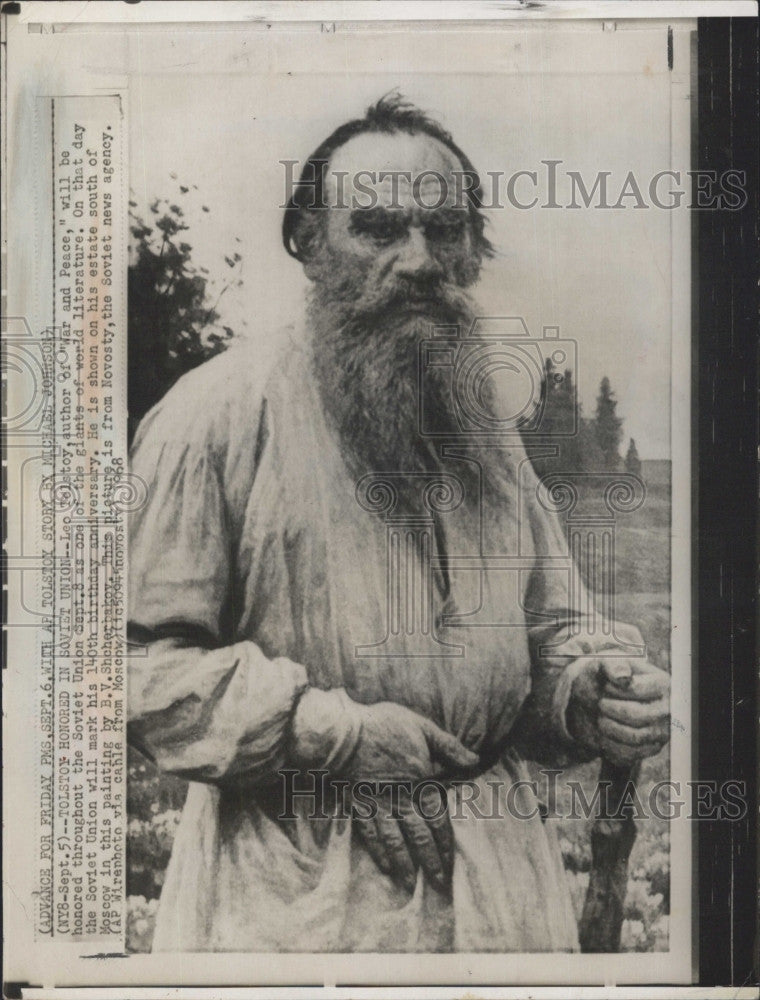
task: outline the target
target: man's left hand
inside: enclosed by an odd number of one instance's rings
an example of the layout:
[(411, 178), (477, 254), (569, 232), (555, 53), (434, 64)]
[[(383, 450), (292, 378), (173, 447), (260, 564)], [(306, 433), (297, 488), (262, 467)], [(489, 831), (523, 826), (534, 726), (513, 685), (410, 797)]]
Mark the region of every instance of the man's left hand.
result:
[(574, 681), (566, 716), (569, 733), (581, 743), (598, 751), (600, 755), (614, 763), (628, 766), (657, 753), (670, 738), (670, 711), (669, 706), (670, 674), (643, 660), (600, 656), (589, 661)]

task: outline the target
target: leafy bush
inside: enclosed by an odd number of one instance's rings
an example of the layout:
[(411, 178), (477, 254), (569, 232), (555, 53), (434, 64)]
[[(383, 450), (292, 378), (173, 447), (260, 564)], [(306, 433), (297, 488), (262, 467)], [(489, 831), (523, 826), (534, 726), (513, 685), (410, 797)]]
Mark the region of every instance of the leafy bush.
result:
[(143, 896), (129, 895), (127, 899), (127, 917), (126, 936), (127, 950), (133, 952), (150, 952), (152, 943), (156, 914), (158, 906), (158, 898), (147, 899)]
[(128, 281), (128, 404), (130, 441), (140, 419), (168, 390), (180, 376), (224, 349), (234, 335), (231, 328), (222, 324), (218, 307), (223, 296), (230, 287), (242, 285), (242, 257), (236, 250), (224, 256), (226, 281), (212, 277), (208, 269), (194, 264), (191, 244), (187, 242), (189, 212), (197, 215), (210, 211), (207, 205), (186, 207), (188, 200), (198, 200), (196, 186), (179, 185), (175, 197), (153, 200), (148, 209), (148, 221), (137, 210), (137, 203), (130, 200), (130, 235)]
[(161, 773), (131, 746), (128, 750), (128, 793), (127, 858), (127, 895), (139, 899), (156, 901), (160, 895), (165, 871), (171, 852), (174, 835), (186, 794), (186, 782)]

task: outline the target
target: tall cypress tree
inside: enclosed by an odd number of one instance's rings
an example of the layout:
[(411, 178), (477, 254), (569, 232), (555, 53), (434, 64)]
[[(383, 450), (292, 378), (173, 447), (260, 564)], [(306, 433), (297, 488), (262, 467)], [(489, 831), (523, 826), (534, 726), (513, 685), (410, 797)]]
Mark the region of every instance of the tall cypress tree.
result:
[(621, 460), (619, 453), (619, 447), (622, 436), (622, 419), (616, 415), (617, 400), (611, 388), (609, 379), (605, 376), (601, 381), (595, 416), (595, 435), (602, 457), (603, 469), (611, 471), (615, 471), (619, 468)]
[(558, 414), (558, 425), (564, 435), (559, 440), (562, 471), (574, 472), (583, 470), (585, 466), (585, 457), (583, 453), (580, 433), (582, 421), (581, 405), (578, 399), (574, 383), (572, 370), (565, 369), (562, 380), (557, 384), (556, 393), (556, 410)]
[(625, 465), (626, 471), (635, 475), (640, 475), (641, 471), (641, 463), (634, 438), (630, 438), (629, 445), (625, 460)]
[(558, 455), (553, 458), (537, 459), (534, 464), (539, 474), (547, 474), (557, 472), (574, 472), (583, 469), (585, 465), (581, 435), (581, 408), (578, 400), (571, 369), (565, 369), (563, 373), (555, 367), (551, 359), (547, 358), (545, 362), (545, 405), (540, 427), (540, 437), (558, 448)]

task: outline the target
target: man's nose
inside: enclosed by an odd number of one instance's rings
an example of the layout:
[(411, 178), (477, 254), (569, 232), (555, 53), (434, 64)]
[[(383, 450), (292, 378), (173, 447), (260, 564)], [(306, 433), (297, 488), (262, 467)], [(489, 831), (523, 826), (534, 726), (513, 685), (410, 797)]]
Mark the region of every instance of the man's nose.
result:
[(428, 278), (438, 276), (441, 272), (440, 266), (435, 258), (431, 253), (425, 234), (421, 227), (414, 225), (409, 228), (407, 238), (400, 250), (393, 269), (397, 276), (407, 278)]

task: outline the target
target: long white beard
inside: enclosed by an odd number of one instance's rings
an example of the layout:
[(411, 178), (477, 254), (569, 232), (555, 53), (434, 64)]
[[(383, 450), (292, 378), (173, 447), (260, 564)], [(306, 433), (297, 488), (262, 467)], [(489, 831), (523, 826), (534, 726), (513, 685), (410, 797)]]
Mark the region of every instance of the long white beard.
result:
[[(503, 503), (514, 493), (515, 469), (509, 446), (505, 443), (487, 446), (478, 438), (456, 440), (474, 461), (453, 463), (441, 456), (440, 445), (444, 439), (420, 433), (419, 343), (432, 335), (434, 325), (444, 322), (443, 317), (398, 311), (385, 316), (344, 320), (346, 308), (314, 295), (309, 304), (315, 370), (325, 413), (339, 439), (345, 462), (357, 480), (370, 472), (408, 473), (454, 471), (462, 479), (469, 499), (476, 499), (483, 488), (498, 495)], [(445, 428), (456, 426), (454, 401), (449, 380), (427, 377), (424, 386), (426, 422)], [(472, 313), (463, 309), (456, 320), (463, 330), (468, 329)], [(497, 409), (502, 402), (494, 397), (491, 404)]]
[(312, 308), (314, 362), (323, 403), (331, 421), (337, 430), (349, 464), (362, 474), (371, 471), (417, 471), (437, 464), (431, 441), (419, 433), (418, 355), (420, 342), (431, 335), (435, 319), (417, 313), (378, 319), (371, 323), (358, 320), (336, 329), (333, 316)]

